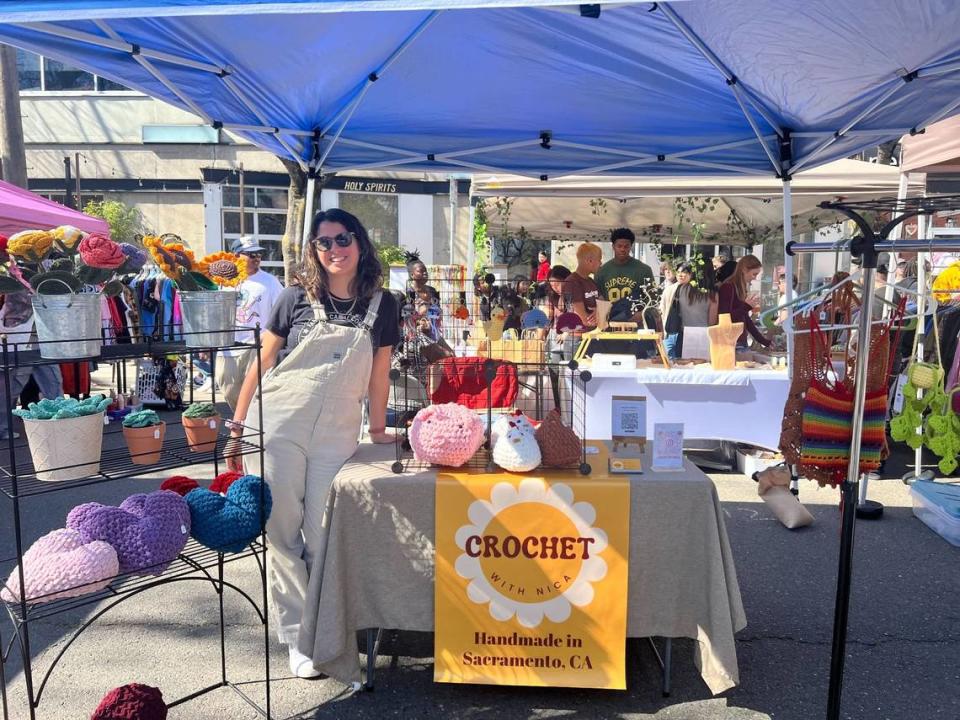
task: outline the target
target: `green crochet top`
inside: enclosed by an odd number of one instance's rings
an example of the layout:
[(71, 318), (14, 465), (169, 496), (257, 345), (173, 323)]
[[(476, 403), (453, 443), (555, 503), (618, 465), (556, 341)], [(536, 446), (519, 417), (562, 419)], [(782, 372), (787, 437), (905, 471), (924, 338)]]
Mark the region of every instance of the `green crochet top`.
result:
[(183, 413), (183, 417), (193, 419), (199, 419), (217, 416), (219, 414), (212, 403), (195, 402), (186, 409)]
[(136, 412), (131, 412), (125, 416), (122, 423), (124, 427), (131, 428), (144, 428), (159, 425), (161, 421), (158, 414), (153, 410), (143, 410)]
[(74, 398), (61, 396), (54, 399), (45, 398), (35, 403), (30, 403), (27, 409), (14, 409), (12, 413), (24, 419), (35, 420), (52, 420), (74, 418), (103, 413), (111, 403), (110, 399), (101, 394), (96, 394), (81, 401)]

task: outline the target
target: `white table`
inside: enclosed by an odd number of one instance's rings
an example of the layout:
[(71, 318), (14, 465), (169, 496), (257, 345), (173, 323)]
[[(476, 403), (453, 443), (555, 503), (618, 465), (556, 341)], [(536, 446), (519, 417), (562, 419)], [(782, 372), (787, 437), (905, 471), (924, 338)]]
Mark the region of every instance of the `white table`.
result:
[(653, 423), (663, 422), (683, 423), (685, 440), (716, 440), (745, 443), (773, 450), (778, 449), (784, 407), (790, 384), (788, 373), (784, 370), (747, 369), (732, 371), (715, 371), (710, 368), (649, 368), (630, 370), (585, 368), (590, 370), (593, 378), (585, 384), (586, 438), (611, 438), (611, 397), (616, 396), (644, 396), (647, 400), (647, 437), (653, 437)]

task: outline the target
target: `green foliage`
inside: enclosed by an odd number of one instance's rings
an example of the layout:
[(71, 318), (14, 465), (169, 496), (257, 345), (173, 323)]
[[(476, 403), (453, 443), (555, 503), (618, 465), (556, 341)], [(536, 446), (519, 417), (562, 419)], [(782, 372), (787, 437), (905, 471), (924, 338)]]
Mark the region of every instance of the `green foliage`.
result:
[(391, 265), (403, 265), (406, 261), (406, 251), (402, 246), (390, 244), (377, 243), (373, 243), (379, 260), (384, 271), (386, 273)]
[(187, 272), (183, 272), (175, 282), (178, 289), (185, 291), (214, 291), (218, 290), (218, 285), (201, 273), (192, 271)]
[(145, 226), (143, 216), (139, 209), (128, 206), (122, 202), (114, 200), (89, 201), (83, 209), (84, 213), (104, 220), (109, 224), (111, 239), (117, 242), (124, 242), (138, 245), (137, 236), (151, 233)]
[(473, 272), (478, 272), (490, 264), (490, 242), (488, 236), (488, 227), (487, 208), (485, 202), (481, 201), (475, 207), (473, 234), (474, 256), (474, 265)]

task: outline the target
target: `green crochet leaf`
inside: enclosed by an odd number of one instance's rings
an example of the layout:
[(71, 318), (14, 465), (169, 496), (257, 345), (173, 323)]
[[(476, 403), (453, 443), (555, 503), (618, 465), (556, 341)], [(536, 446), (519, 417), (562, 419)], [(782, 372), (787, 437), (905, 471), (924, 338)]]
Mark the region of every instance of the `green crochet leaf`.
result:
[(37, 420), (53, 420), (80, 417), (104, 412), (110, 403), (110, 399), (101, 394), (97, 394), (81, 401), (68, 397), (60, 397), (53, 399), (45, 398), (36, 403), (30, 403), (27, 409), (19, 409), (12, 411), (18, 416), (26, 419)]
[(920, 448), (922, 444), (922, 436), (918, 435), (913, 435), (905, 438), (904, 442), (911, 448), (915, 450)]
[(957, 469), (958, 465), (957, 461), (955, 457), (945, 457), (939, 461), (938, 466), (939, 470), (945, 475), (950, 475)]

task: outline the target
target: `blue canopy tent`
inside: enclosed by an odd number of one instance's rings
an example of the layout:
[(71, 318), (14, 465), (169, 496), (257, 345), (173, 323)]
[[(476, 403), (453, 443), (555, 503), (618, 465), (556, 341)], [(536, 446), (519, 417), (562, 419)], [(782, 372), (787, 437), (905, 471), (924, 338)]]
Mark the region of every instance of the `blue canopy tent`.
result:
[[(960, 111), (960, 6), (952, 0), (701, 0), (564, 6), (559, 0), (292, 0), (269, 2), (257, 0), (15, 0), (0, 4), (0, 41), (87, 69), (198, 114), (206, 123), (236, 132), (277, 155), (295, 160), (311, 174), (368, 168), (509, 173), (542, 179), (591, 174), (747, 174), (780, 177), (784, 188), (785, 241), (789, 243), (791, 174), (912, 132)], [(828, 714), (838, 717), (846, 621), (839, 596)]]

